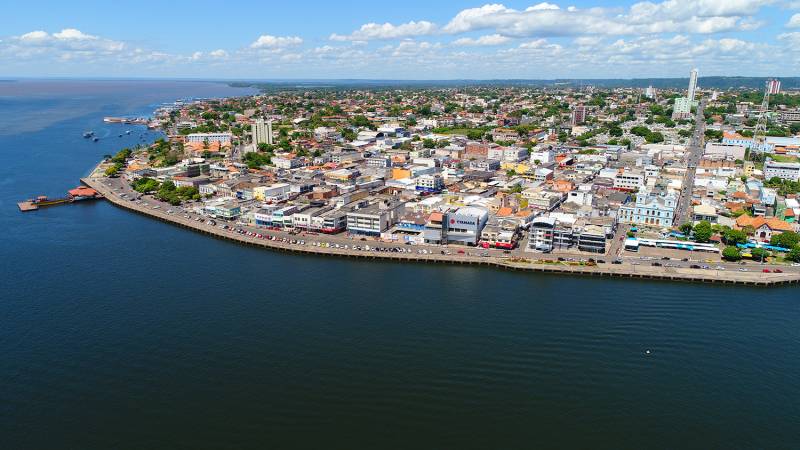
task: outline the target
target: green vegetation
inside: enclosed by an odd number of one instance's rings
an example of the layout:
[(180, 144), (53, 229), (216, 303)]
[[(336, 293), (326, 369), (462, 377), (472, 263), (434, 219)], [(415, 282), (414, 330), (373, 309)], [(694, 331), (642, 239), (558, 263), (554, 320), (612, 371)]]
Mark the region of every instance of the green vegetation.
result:
[(688, 222), (679, 226), (679, 231), (683, 234), (687, 236), (689, 236), (691, 233), (693, 229), (693, 224), (689, 222)]
[(770, 243), (771, 245), (780, 247), (788, 249), (792, 249), (797, 246), (800, 242), (800, 234), (790, 231), (788, 231), (772, 236)]
[(253, 152), (249, 152), (244, 155), (244, 161), (247, 165), (249, 169), (257, 169), (263, 166), (271, 164), (271, 160), (272, 154), (270, 153)]
[(771, 254), (768, 250), (761, 248), (753, 248), (750, 252), (751, 255), (753, 260), (757, 260), (759, 261), (767, 259)]
[(709, 242), (713, 234), (713, 231), (711, 225), (708, 221), (702, 221), (695, 225), (693, 230), (694, 234), (694, 239), (696, 242), (705, 243)]
[(747, 242), (747, 235), (744, 231), (731, 229), (727, 229), (723, 234), (723, 240), (726, 244), (730, 245), (743, 244)]
[(171, 181), (165, 181), (159, 188), (156, 194), (156, 198), (160, 199), (160, 200), (169, 202), (171, 205), (176, 206), (180, 205), (182, 201), (191, 200), (200, 200), (200, 195), (196, 187), (182, 187), (176, 188), (175, 184)]
[(796, 245), (786, 254), (786, 259), (793, 262), (800, 263), (800, 245)]
[(147, 177), (142, 177), (132, 182), (131, 185), (134, 190), (141, 193), (147, 193), (157, 191), (160, 185), (160, 184), (157, 180)]
[(722, 256), (725, 260), (730, 261), (737, 261), (741, 259), (741, 255), (739, 249), (734, 246), (728, 246), (723, 249)]
[(765, 181), (764, 185), (771, 188), (776, 188), (779, 195), (784, 196), (791, 194), (800, 193), (800, 182), (796, 182), (782, 179), (777, 177), (774, 177), (770, 179)]

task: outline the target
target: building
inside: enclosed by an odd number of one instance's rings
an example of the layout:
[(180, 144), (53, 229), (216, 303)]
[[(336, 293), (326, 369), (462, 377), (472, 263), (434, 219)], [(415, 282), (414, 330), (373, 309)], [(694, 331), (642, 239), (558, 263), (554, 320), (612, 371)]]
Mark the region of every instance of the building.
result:
[(426, 174), (417, 178), (416, 189), (417, 191), (429, 193), (436, 193), (441, 192), (445, 185), (444, 180), (442, 176), (438, 174)]
[(573, 108), (571, 115), (571, 125), (574, 126), (579, 125), (584, 123), (586, 119), (586, 107), (582, 105), (578, 105)]
[(781, 89), (781, 81), (777, 79), (770, 79), (766, 81), (766, 90), (767, 94), (772, 95), (779, 94)]
[(482, 231), (488, 220), (488, 211), (482, 208), (476, 207), (460, 207), (455, 212), (451, 212), (446, 215), (446, 242), (473, 246), (477, 245)]
[(629, 170), (625, 170), (619, 173), (614, 177), (614, 188), (620, 190), (625, 190), (632, 191), (640, 189), (645, 186), (645, 177), (644, 173)]
[(287, 199), (289, 194), (291, 191), (291, 186), (286, 183), (279, 183), (269, 186), (258, 186), (253, 188), (253, 195), (256, 200), (268, 202), (279, 202)]
[(271, 145), (273, 144), (272, 125), (272, 120), (266, 121), (262, 118), (258, 118), (252, 125), (252, 131), (253, 143), (257, 145), (262, 143)]
[(529, 240), (525, 251), (542, 252), (546, 253), (556, 250), (562, 250), (571, 248), (575, 246), (581, 251), (595, 253), (605, 253), (609, 234), (613, 236), (613, 230), (606, 231), (601, 225), (581, 221), (577, 222), (569, 217), (550, 217), (538, 217), (531, 223)]
[(678, 97), (680, 98), (675, 98), (673, 111), (672, 118), (677, 120), (686, 119), (691, 117), (692, 100), (686, 97)]
[(778, 162), (768, 159), (764, 165), (764, 177), (768, 180), (775, 177), (785, 180), (794, 181), (800, 181), (800, 163), (784, 163)]
[(676, 195), (672, 193), (667, 193), (655, 194), (647, 192), (642, 192), (636, 196), (636, 200), (634, 204), (627, 204), (620, 207), (618, 211), (619, 214), (618, 221), (624, 223), (660, 226), (661, 227), (668, 227), (673, 225), (675, 208), (677, 203), (677, 199)]
[(549, 253), (555, 249), (565, 249), (572, 246), (572, 232), (571, 227), (564, 227), (555, 217), (538, 217), (533, 220), (530, 226), (529, 241), (525, 250)]
[(217, 142), (221, 144), (230, 144), (233, 134), (228, 132), (221, 133), (194, 133), (186, 135), (186, 143), (202, 143), (209, 142), (207, 143)]
[(737, 218), (735, 224), (734, 228), (740, 230), (751, 227), (754, 231), (754, 237), (759, 240), (766, 242), (770, 241), (772, 236), (778, 234), (789, 231), (793, 231), (792, 225), (784, 221), (777, 218), (767, 218), (760, 216), (751, 217), (745, 214)]
[(737, 144), (718, 143), (708, 142), (705, 147), (704, 154), (709, 156), (716, 155), (733, 159), (744, 160), (746, 148), (745, 146)]
[(347, 224), (346, 228), (349, 233), (362, 235), (379, 236), (383, 232), (387, 230), (398, 222), (405, 212), (404, 203), (390, 200), (382, 200), (365, 207), (356, 209), (347, 213)]
[(690, 103), (690, 104), (695, 101), (695, 96), (697, 87), (698, 75), (698, 70), (695, 68), (691, 70), (690, 74), (688, 90), (687, 97)]

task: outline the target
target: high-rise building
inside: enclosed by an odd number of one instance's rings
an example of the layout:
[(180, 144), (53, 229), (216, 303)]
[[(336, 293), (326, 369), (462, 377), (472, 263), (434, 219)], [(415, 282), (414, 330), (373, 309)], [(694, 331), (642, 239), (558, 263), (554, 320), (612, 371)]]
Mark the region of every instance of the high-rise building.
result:
[(683, 97), (679, 97), (674, 100), (674, 104), (672, 118), (675, 120), (680, 120), (687, 119), (691, 117), (691, 113), (692, 103), (689, 98)]
[(656, 90), (651, 84), (645, 91), (645, 97), (649, 98), (650, 99), (654, 99), (656, 96)]
[(768, 94), (771, 95), (779, 94), (780, 93), (781, 85), (781, 81), (777, 79), (770, 79), (766, 81), (766, 89)]
[(256, 145), (263, 143), (271, 145), (273, 144), (272, 127), (272, 121), (265, 121), (262, 117), (255, 120), (252, 126), (252, 130), (253, 142)]
[(575, 106), (572, 112), (571, 121), (572, 126), (578, 125), (584, 123), (586, 118), (586, 107), (582, 105), (577, 105), (579, 106)]
[(691, 103), (695, 101), (695, 95), (697, 84), (698, 71), (696, 68), (691, 70), (690, 75), (687, 97)]

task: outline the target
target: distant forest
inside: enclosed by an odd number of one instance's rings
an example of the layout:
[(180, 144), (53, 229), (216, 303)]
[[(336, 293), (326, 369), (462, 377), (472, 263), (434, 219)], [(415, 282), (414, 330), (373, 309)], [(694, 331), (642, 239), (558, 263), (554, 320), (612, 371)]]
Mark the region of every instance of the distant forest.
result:
[[(357, 89), (362, 88), (381, 89), (486, 86), (574, 87), (591, 86), (603, 88), (644, 88), (651, 86), (660, 89), (684, 89), (688, 84), (688, 78), (644, 78), (622, 79), (576, 79), (530, 80), (513, 79), (505, 80), (362, 80), (352, 79), (330, 80), (276, 80), (242, 81), (228, 83), (234, 87), (254, 87), (266, 92), (279, 90), (336, 89)], [(732, 77), (713, 76), (699, 78), (698, 82), (699, 88), (711, 88), (723, 90), (732, 89), (753, 89), (762, 90), (768, 77)], [(782, 84), (782, 89), (800, 89), (800, 77), (779, 78)]]

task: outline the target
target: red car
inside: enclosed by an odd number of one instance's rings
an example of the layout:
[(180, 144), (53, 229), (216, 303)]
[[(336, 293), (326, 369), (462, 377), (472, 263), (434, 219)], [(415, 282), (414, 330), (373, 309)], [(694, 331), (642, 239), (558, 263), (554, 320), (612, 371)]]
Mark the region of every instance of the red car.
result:
[(784, 272), (780, 269), (775, 269), (774, 268), (773, 273), (782, 273)]
[(772, 272), (768, 269), (763, 269), (762, 272), (765, 273), (770, 273)]

